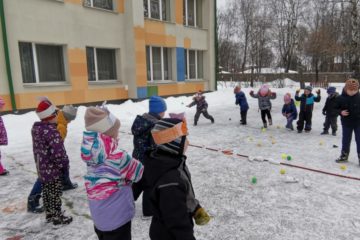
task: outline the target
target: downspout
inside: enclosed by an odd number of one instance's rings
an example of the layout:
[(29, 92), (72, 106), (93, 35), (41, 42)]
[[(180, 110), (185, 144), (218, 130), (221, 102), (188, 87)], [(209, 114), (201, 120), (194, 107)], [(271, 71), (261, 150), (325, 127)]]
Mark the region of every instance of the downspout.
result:
[(215, 42), (215, 76), (215, 90), (217, 90), (218, 80), (218, 76), (219, 70), (218, 72), (219, 67), (218, 58), (218, 40), (217, 23), (217, 0), (214, 0), (214, 22)]
[(17, 113), (17, 110), (15, 98), (13, 83), (11, 67), (10, 61), (8, 44), (5, 18), (4, 7), (4, 1), (0, 0), (0, 17), (2, 33), (3, 41), (4, 51), (6, 66), (7, 76), (9, 88), (12, 110)]

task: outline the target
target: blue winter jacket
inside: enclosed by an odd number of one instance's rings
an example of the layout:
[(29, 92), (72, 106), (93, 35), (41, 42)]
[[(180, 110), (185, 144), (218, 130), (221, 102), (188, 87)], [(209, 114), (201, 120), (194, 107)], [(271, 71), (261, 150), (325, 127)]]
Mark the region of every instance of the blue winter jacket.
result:
[(295, 100), (301, 102), (300, 108), (300, 112), (308, 112), (308, 111), (312, 112), (313, 110), (314, 102), (320, 102), (321, 98), (321, 96), (319, 95), (315, 97), (311, 92), (307, 97), (305, 94), (302, 94), (300, 97), (297, 93), (295, 96)]
[(282, 109), (282, 113), (287, 115), (290, 114), (291, 114), (290, 117), (292, 117), (294, 121), (295, 119), (296, 121), (298, 114), (297, 109), (295, 103), (293, 99), (290, 100), (292, 101), (288, 104), (284, 104)]
[(244, 93), (244, 92), (241, 91), (235, 95), (236, 100), (235, 104), (240, 106), (240, 109), (243, 113), (243, 111), (247, 111), (249, 108), (249, 107), (246, 96)]

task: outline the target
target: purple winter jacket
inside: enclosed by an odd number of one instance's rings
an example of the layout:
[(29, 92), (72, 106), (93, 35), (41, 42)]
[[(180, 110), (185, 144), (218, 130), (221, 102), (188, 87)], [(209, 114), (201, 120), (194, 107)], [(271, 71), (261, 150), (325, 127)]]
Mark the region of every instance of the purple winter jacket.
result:
[(5, 128), (1, 115), (0, 117), (0, 146), (3, 145), (7, 145), (8, 143), (7, 133)]
[(57, 125), (53, 123), (45, 122), (35, 122), (32, 128), (33, 152), (39, 179), (44, 183), (50, 182), (60, 178), (65, 170), (69, 168), (69, 162), (64, 145), (64, 143), (57, 129)]

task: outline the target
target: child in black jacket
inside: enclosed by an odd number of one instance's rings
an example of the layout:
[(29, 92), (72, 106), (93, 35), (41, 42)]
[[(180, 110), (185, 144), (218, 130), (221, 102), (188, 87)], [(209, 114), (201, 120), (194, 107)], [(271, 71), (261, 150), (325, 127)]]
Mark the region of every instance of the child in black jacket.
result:
[(214, 118), (209, 114), (207, 110), (208, 108), (208, 104), (205, 99), (205, 96), (203, 96), (201, 91), (198, 91), (193, 98), (193, 102), (186, 106), (190, 108), (195, 105), (197, 106), (197, 108), (196, 113), (194, 117), (194, 126), (196, 126), (198, 121), (201, 114), (203, 114), (204, 117), (212, 121), (210, 122), (213, 123), (214, 123)]
[(324, 107), (322, 111), (323, 115), (325, 115), (326, 116), (324, 124), (324, 129), (321, 135), (325, 135), (329, 134), (329, 128), (331, 127), (333, 136), (336, 136), (337, 126), (337, 118), (339, 114), (336, 108), (336, 102), (337, 98), (339, 95), (336, 91), (336, 87), (330, 87), (327, 89), (328, 97)]

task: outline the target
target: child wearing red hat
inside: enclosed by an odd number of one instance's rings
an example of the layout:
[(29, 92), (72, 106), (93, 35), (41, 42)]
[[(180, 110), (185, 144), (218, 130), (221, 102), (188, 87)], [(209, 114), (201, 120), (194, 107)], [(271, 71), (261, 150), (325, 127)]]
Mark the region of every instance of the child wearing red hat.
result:
[[(1, 115), (0, 118), (0, 146), (3, 145), (7, 145), (8, 143), (8, 141), (6, 129), (3, 122)], [(1, 151), (0, 153), (0, 176), (8, 175), (9, 173), (9, 171), (4, 168), (1, 163)], [(0, 96), (0, 111), (2, 110), (5, 104), (4, 100)]]

